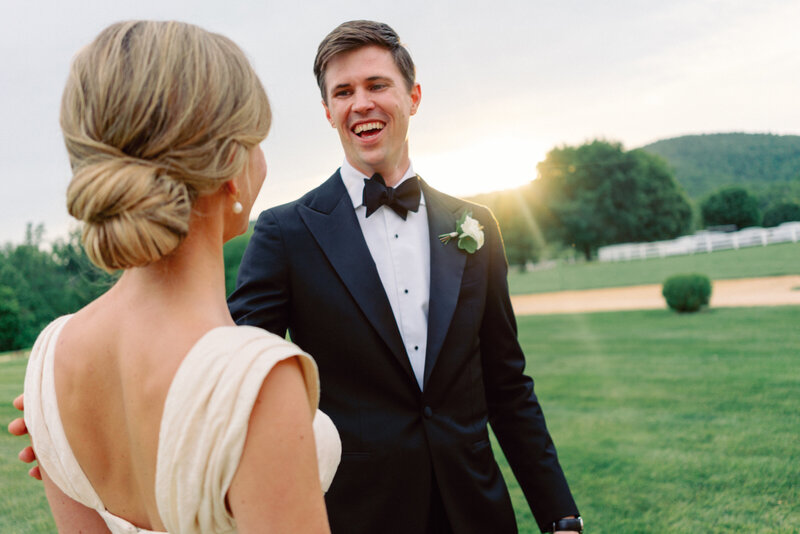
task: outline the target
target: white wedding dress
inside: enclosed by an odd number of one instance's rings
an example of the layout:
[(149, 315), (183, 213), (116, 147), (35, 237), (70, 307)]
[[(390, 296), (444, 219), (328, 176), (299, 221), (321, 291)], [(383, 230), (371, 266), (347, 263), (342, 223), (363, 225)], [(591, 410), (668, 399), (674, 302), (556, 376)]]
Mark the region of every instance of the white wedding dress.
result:
[[(264, 379), (277, 362), (298, 354), (305, 377), (309, 403), (316, 410), (319, 399), (318, 371), (313, 359), (292, 343), (258, 328), (229, 326), (216, 328), (206, 333), (187, 354), (172, 381), (165, 404), (160, 427), (155, 490), (160, 518), (170, 533), (236, 533), (235, 519), (226, 510), (225, 497), (241, 457), (251, 410)], [(99, 513), (113, 534), (149, 533), (107, 511), (71, 451), (60, 419), (54, 385), (54, 351), (59, 333), (70, 316), (64, 316), (51, 323), (40, 335), (31, 353), (25, 380), (25, 421), (32, 438), (38, 459), (47, 474), (66, 495)], [(313, 422), (322, 490), (328, 490), (340, 460), (341, 444), (336, 427), (325, 414), (318, 410)]]

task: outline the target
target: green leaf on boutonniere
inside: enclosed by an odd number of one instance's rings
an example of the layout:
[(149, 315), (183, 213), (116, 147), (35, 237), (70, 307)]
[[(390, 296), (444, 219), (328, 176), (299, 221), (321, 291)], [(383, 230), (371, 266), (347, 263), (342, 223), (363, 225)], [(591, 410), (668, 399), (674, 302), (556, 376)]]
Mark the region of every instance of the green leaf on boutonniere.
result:
[(483, 246), (484, 242), (484, 237), (483, 228), (476, 219), (472, 219), (472, 212), (465, 211), (456, 223), (456, 231), (439, 235), (439, 239), (443, 244), (447, 244), (451, 239), (458, 237), (457, 245), (459, 249), (471, 254), (475, 252)]
[(475, 239), (469, 236), (464, 236), (459, 238), (457, 245), (459, 249), (465, 250), (467, 252), (471, 254), (477, 250), (477, 243)]

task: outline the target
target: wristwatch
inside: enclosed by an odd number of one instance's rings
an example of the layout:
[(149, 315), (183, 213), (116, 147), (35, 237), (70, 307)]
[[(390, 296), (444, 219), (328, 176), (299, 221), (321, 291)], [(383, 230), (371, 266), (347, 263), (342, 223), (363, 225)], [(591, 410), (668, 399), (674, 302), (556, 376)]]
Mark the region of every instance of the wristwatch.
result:
[(575, 531), (581, 533), (583, 532), (583, 519), (579, 516), (575, 518), (565, 518), (553, 523), (553, 527), (551, 532), (564, 531)]

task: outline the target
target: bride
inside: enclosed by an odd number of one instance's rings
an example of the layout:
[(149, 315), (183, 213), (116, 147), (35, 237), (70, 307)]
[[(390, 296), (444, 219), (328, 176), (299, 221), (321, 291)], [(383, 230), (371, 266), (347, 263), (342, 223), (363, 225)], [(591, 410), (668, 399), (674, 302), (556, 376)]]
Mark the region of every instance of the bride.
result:
[(70, 213), (84, 223), (83, 244), (92, 261), (106, 270), (125, 270), (110, 291), (73, 315), (59, 318), (43, 331), (32, 351), (25, 382), (25, 415), (56, 524), (61, 532), (329, 532), (323, 496), (339, 462), (340, 441), (331, 421), (317, 409), (319, 386), (314, 360), (291, 343), (253, 327), (235, 327), (225, 301), (223, 242), (247, 230), (249, 212), (267, 172), (260, 143), (266, 136), (272, 119), (265, 91), (241, 50), (226, 38), (183, 23), (136, 21), (112, 24), (74, 58), (62, 101), (61, 124), (73, 172), (66, 199)]

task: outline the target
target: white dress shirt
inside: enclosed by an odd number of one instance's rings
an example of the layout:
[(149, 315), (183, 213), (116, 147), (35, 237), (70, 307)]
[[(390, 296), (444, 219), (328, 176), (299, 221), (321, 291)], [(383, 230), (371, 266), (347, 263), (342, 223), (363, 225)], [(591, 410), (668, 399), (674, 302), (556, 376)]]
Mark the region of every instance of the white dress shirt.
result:
[[(427, 335), (430, 283), (430, 240), (425, 198), (422, 193), (418, 212), (409, 211), (405, 221), (389, 207), (382, 206), (367, 218), (363, 198), (364, 179), (369, 178), (357, 170), (345, 159), (340, 170), (341, 176), (353, 204), (358, 221), (389, 301), (411, 365), (420, 388), (423, 384)], [(416, 176), (410, 164), (400, 183)]]

